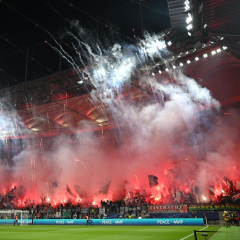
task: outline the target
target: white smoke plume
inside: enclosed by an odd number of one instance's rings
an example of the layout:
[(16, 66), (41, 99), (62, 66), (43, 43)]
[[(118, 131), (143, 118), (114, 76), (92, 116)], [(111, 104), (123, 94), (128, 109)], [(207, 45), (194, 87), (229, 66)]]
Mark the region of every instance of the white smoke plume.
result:
[[(134, 71), (143, 65), (148, 65), (145, 57), (150, 57), (153, 62), (155, 57), (161, 58), (163, 50), (167, 54), (163, 41), (156, 36), (148, 34), (140, 43), (142, 47), (117, 43), (106, 49), (99, 43), (94, 42), (83, 28), (79, 28), (79, 23), (75, 22), (71, 26), (79, 29), (77, 34), (67, 31), (73, 38), (73, 45), (76, 50), (79, 62), (74, 61), (64, 50), (60, 52), (73, 68), (79, 70), (79, 63), (83, 65), (81, 82), (90, 81), (95, 89), (89, 92), (89, 96), (97, 107), (100, 102), (103, 106), (100, 111), (102, 115), (110, 116), (109, 122), (117, 128), (99, 134), (95, 133), (78, 133), (73, 137), (74, 141), (69, 141), (69, 137), (64, 135), (54, 138), (50, 144), (46, 139), (40, 141), (40, 139), (25, 140), (21, 150), (11, 158), (12, 165), (7, 164), (5, 157), (1, 155), (0, 180), (2, 184), (2, 193), (16, 186), (17, 199), (30, 199), (40, 203), (43, 195), (53, 203), (67, 202), (70, 198), (77, 202), (80, 198), (84, 201), (99, 203), (101, 199), (107, 198), (115, 200), (125, 198), (127, 192), (137, 189), (145, 189), (150, 193), (148, 178), (149, 174), (157, 176), (159, 180), (159, 187), (165, 196), (170, 188), (184, 191), (186, 187), (191, 187), (194, 182), (199, 184), (202, 194), (207, 195), (209, 185), (214, 184), (220, 190), (223, 176), (227, 176), (236, 181), (238, 177), (234, 169), (240, 167), (236, 159), (239, 155), (239, 137), (237, 117), (236, 113), (232, 112), (226, 117), (220, 117), (220, 105), (211, 95), (209, 90), (201, 86), (193, 79), (186, 76), (179, 70), (171, 72), (175, 80), (166, 84), (170, 77), (164, 77), (160, 80), (148, 76), (139, 80), (140, 87), (144, 89), (151, 87), (152, 91), (148, 98), (139, 102), (133, 99), (129, 100), (123, 97), (124, 88), (130, 87)], [(15, 116), (11, 115), (12, 123), (16, 122), (24, 130), (23, 124), (14, 111)], [(110, 181), (110, 187), (107, 195), (99, 192)], [(0, 116), (7, 121), (8, 116), (4, 110)], [(71, 189), (72, 195), (67, 190), (67, 186)], [(88, 123), (78, 123), (84, 125)]]

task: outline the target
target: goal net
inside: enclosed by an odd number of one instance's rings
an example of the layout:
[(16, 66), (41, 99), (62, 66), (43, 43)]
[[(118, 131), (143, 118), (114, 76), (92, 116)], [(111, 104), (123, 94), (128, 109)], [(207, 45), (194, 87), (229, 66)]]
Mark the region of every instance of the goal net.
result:
[[(18, 226), (28, 225), (32, 224), (32, 219), (30, 218), (29, 211), (15, 210), (0, 210), (0, 224), (3, 225), (20, 225)], [(18, 221), (15, 220), (15, 219), (17, 215)]]

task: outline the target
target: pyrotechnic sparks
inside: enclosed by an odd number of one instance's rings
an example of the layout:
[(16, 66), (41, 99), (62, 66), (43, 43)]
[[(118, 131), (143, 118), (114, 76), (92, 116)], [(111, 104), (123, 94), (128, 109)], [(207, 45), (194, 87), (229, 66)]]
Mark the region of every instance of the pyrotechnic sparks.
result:
[[(85, 95), (86, 102), (93, 107), (86, 114), (87, 118), (93, 114), (97, 115), (94, 124), (102, 127), (101, 138), (95, 133), (80, 133), (73, 128), (75, 141), (70, 141), (69, 136), (51, 137), (49, 141), (45, 139), (37, 139), (38, 147), (33, 148), (35, 140), (25, 141), (25, 145), (13, 155), (10, 167), (7, 161), (1, 164), (0, 180), (2, 183), (6, 176), (5, 169), (9, 173), (10, 183), (3, 182), (4, 189), (10, 188), (11, 184), (17, 185), (16, 193), (19, 199), (31, 199), (45, 201), (55, 204), (60, 203), (65, 203), (71, 199), (75, 202), (89, 201), (94, 205), (99, 203), (103, 199), (125, 199), (135, 191), (142, 192), (147, 189), (148, 195), (152, 194), (156, 201), (167, 201), (168, 197), (179, 200), (180, 192), (186, 195), (194, 194), (199, 201), (210, 199), (208, 195), (209, 182), (219, 188), (221, 177), (226, 176), (225, 172), (229, 163), (237, 167), (234, 158), (238, 152), (233, 146), (232, 142), (236, 137), (233, 132), (229, 137), (231, 144), (226, 144), (221, 136), (228, 132), (228, 124), (222, 125), (215, 125), (215, 121), (219, 118), (215, 113), (219, 110), (220, 105), (206, 88), (199, 86), (197, 82), (181, 73), (179, 67), (165, 66), (169, 74), (165, 76), (160, 69), (153, 69), (156, 65), (156, 59), (163, 61), (163, 56), (169, 54), (165, 43), (161, 37), (146, 33), (144, 38), (135, 45), (116, 43), (105, 48), (98, 42), (85, 40), (86, 34), (81, 27), (75, 36), (69, 29), (68, 35), (72, 37), (72, 45), (76, 52), (77, 58), (70, 56), (56, 40), (57, 47), (50, 46), (56, 51), (72, 66), (79, 75), (78, 87), (80, 85), (89, 93)], [(12, 134), (24, 133), (24, 125), (16, 114), (4, 115), (2, 110), (1, 115), (1, 137), (5, 138), (4, 129), (9, 129)], [(159, 184), (150, 194), (148, 178), (149, 173), (159, 177)], [(136, 80), (135, 74), (141, 68), (146, 72)], [(64, 115), (68, 115), (68, 101), (63, 106)], [(237, 125), (231, 114), (229, 120), (233, 127)], [(51, 124), (49, 114), (46, 110), (46, 116), (49, 129)], [(105, 131), (103, 126), (113, 126), (111, 130)], [(86, 120), (82, 120), (81, 124), (88, 127)], [(71, 127), (71, 119), (67, 119), (67, 125)], [(233, 172), (231, 177), (236, 178), (237, 171)], [(59, 128), (64, 128), (66, 123), (62, 123)], [(221, 145), (224, 149), (216, 149)], [(161, 73), (162, 80), (158, 79)], [(130, 93), (125, 89), (131, 89)]]

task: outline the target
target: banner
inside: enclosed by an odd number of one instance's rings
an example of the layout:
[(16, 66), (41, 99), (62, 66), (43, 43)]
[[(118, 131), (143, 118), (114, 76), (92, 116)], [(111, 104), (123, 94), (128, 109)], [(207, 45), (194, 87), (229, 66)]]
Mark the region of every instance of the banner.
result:
[[(166, 218), (158, 218), (156, 219), (90, 219), (90, 223), (93, 225), (127, 225), (131, 226), (135, 225), (142, 226), (146, 225), (165, 226), (177, 225), (178, 226), (202, 226), (204, 225), (203, 220), (203, 218), (170, 218), (172, 219)], [(86, 220), (82, 219), (34, 219), (33, 221), (33, 225), (86, 225)], [(13, 225), (13, 219), (10, 220), (0, 219), (0, 224), (9, 224)], [(32, 224), (32, 220), (23, 220), (23, 222), (28, 224)], [(20, 221), (20, 225), (21, 223), (21, 219)]]
[(228, 203), (225, 204), (225, 209), (227, 210), (231, 210), (230, 204)]
[(210, 210), (213, 211), (215, 209), (213, 204), (210, 204)]
[(149, 206), (149, 211), (153, 211), (166, 212), (188, 212), (187, 205), (188, 204), (183, 204), (181, 205), (155, 205)]
[(70, 216), (70, 212), (63, 212), (63, 217), (65, 218), (69, 218)]
[(233, 201), (239, 201), (240, 199), (240, 193), (237, 194), (233, 196), (232, 197)]
[(206, 211), (210, 210), (210, 204), (205, 204), (205, 209)]
[(231, 204), (230, 207), (231, 210), (235, 210), (236, 205), (235, 204)]
[(220, 207), (221, 210), (225, 210), (225, 205), (223, 204), (221, 204)]
[(200, 210), (205, 211), (206, 209), (205, 204), (200, 204)]
[(215, 210), (220, 210), (220, 204), (215, 204), (214, 206)]
[(100, 216), (102, 213), (104, 216), (105, 212), (105, 207), (101, 208), (99, 208), (99, 212)]

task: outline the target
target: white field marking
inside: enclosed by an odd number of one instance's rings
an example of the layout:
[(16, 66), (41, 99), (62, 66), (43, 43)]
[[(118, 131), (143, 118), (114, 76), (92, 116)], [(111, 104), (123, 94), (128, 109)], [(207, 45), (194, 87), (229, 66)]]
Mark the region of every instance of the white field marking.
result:
[(215, 235), (223, 226), (222, 227), (218, 229), (216, 233), (214, 233), (212, 237), (208, 238), (211, 239), (215, 236)]
[[(193, 233), (189, 235), (179, 240), (183, 240), (195, 234)], [(208, 224), (207, 227), (204, 228), (199, 230), (200, 231), (204, 230), (204, 229), (208, 228)]]

